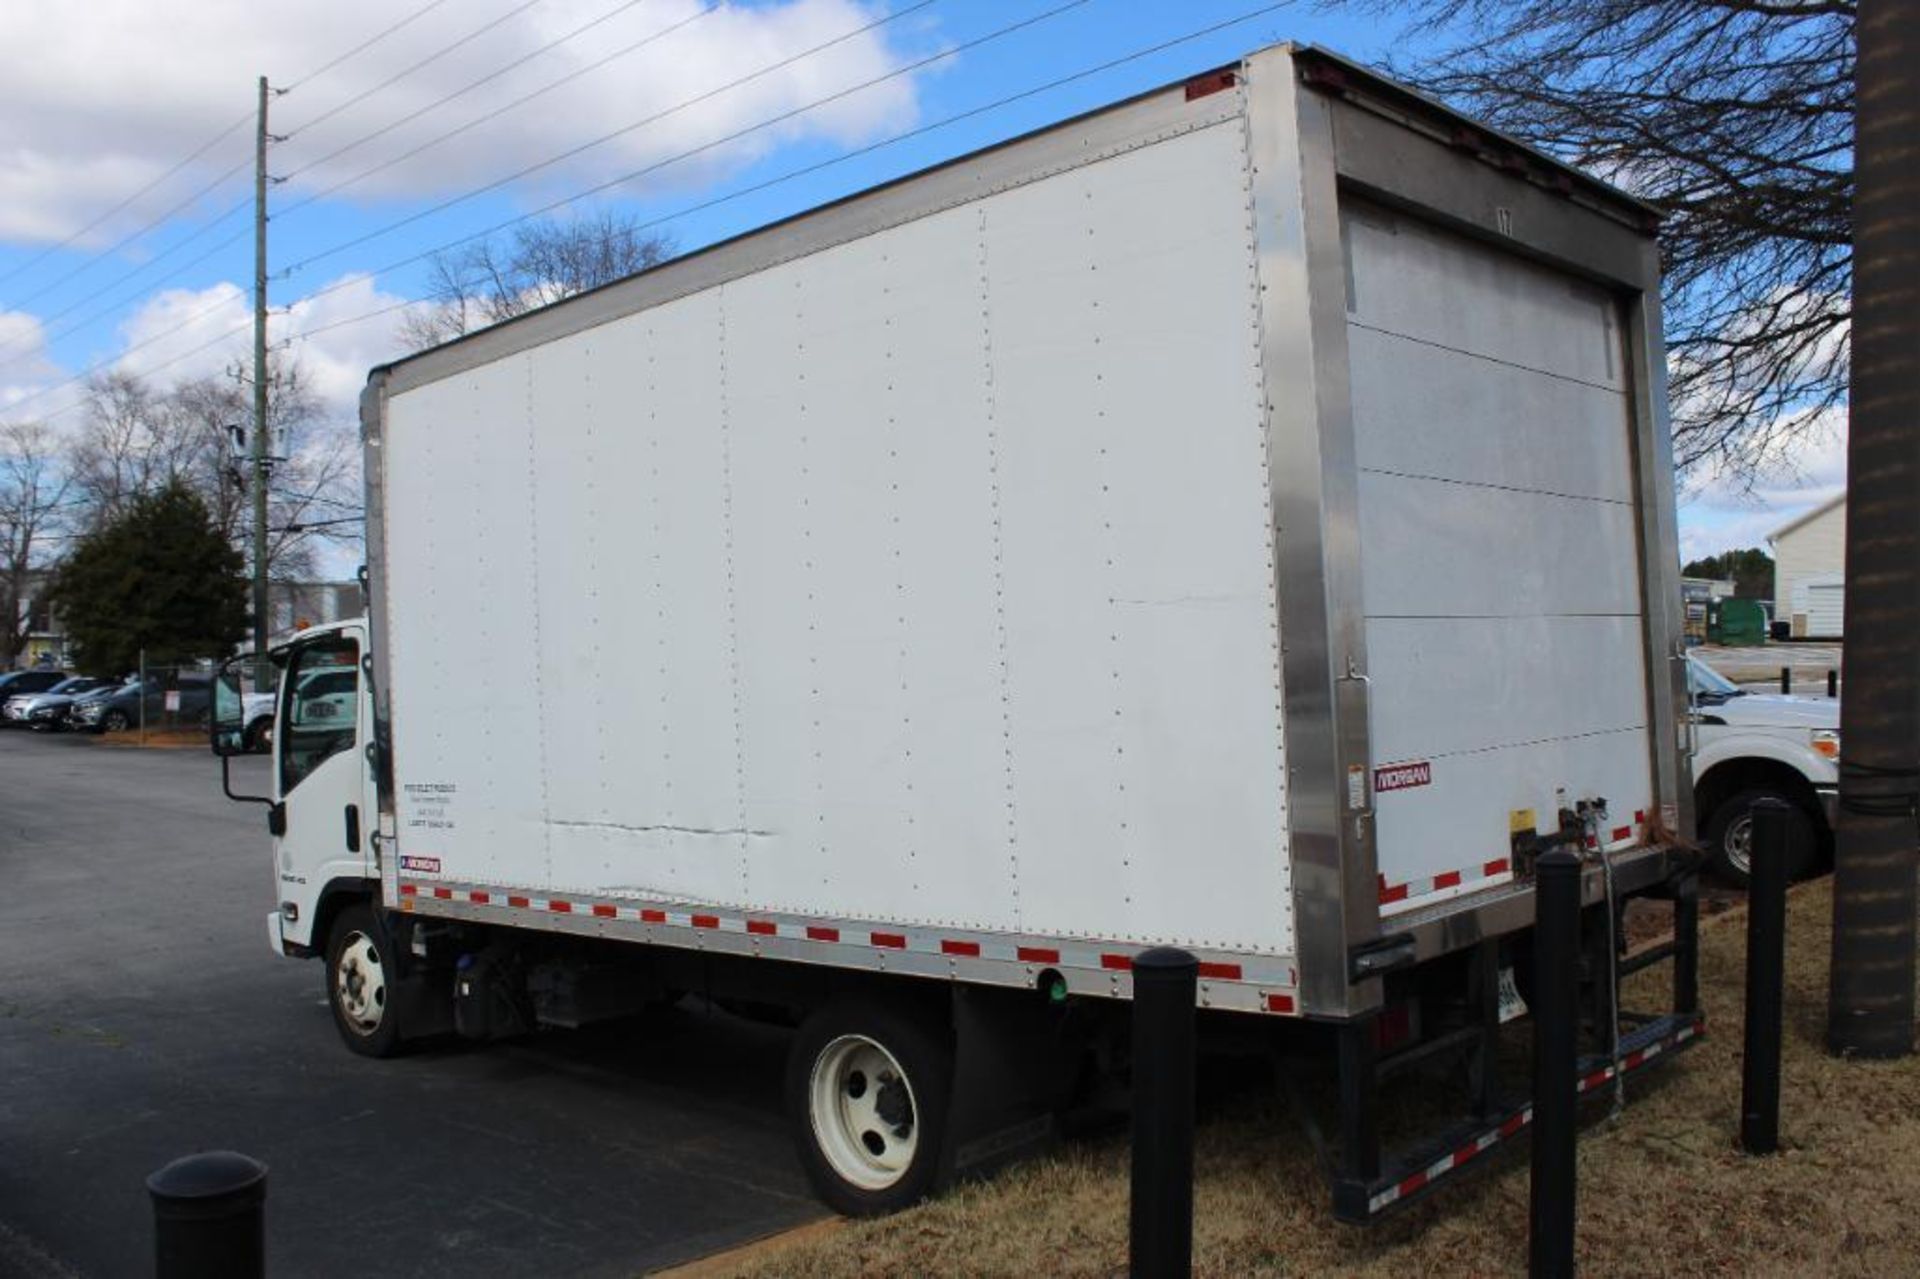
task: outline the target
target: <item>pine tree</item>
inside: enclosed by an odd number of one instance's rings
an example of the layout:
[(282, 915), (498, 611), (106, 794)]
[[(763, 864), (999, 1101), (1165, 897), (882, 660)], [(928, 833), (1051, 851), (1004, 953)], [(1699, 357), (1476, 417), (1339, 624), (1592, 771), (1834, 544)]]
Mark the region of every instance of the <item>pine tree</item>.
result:
[(173, 662), (226, 655), (245, 636), (249, 621), (242, 557), (217, 527), (204, 501), (177, 479), (152, 494), (135, 498), (122, 513), (79, 542), (58, 572), (52, 589), (83, 671), (113, 676), (134, 669), (144, 648), (150, 662)]

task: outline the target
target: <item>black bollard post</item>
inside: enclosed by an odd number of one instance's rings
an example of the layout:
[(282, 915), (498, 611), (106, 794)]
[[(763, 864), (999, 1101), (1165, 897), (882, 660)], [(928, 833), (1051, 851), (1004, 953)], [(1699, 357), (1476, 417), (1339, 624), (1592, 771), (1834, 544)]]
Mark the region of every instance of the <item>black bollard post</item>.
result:
[(1766, 797), (1753, 804), (1750, 844), (1745, 1023), (1742, 1084), (1741, 1145), (1749, 1154), (1770, 1154), (1778, 1150), (1786, 889), (1791, 840), (1795, 837), (1792, 809), (1785, 801)]
[(1555, 848), (1536, 860), (1534, 956), (1534, 1079), (1530, 1203), (1529, 1274), (1535, 1279), (1571, 1279), (1574, 1270), (1576, 1172), (1577, 1052), (1582, 863), (1576, 853)]
[(1195, 1065), (1195, 1012), (1198, 963), (1194, 956), (1180, 949), (1156, 948), (1136, 956), (1133, 962), (1133, 1102), (1130, 1225), (1131, 1274), (1139, 1279), (1187, 1276), (1191, 1270)]
[(1827, 674), (1827, 696), (1831, 699), (1838, 698), (1838, 670), (1830, 668)]
[(1780, 670), (1780, 690), (1783, 695), (1790, 695), (1792, 691), (1792, 671), (1790, 666), (1783, 666)]
[(264, 1274), (264, 1205), (268, 1170), (263, 1164), (238, 1152), (218, 1151), (191, 1155), (174, 1161), (146, 1178), (155, 1219), (156, 1279), (260, 1279)]

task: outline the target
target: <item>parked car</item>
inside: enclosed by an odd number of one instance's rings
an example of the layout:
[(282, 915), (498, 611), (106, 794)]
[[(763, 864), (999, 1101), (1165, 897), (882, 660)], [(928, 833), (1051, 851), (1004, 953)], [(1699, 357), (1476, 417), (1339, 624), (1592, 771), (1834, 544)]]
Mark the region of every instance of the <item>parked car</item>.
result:
[(17, 694), (45, 692), (69, 677), (68, 672), (62, 670), (32, 669), (18, 671), (0, 672), (0, 703)]
[(1694, 762), (1696, 809), (1700, 835), (1720, 876), (1741, 887), (1749, 881), (1753, 805), (1762, 798), (1778, 797), (1792, 806), (1797, 832), (1788, 877), (1801, 878), (1815, 871), (1830, 855), (1837, 808), (1840, 741), (1838, 699), (1755, 692), (1743, 689), (1691, 656), (1687, 660), (1693, 728), (1697, 738)]
[[(143, 698), (141, 680), (135, 675), (119, 686), (80, 697), (69, 709), (70, 727), (93, 732), (124, 731), (140, 724)], [(172, 720), (177, 724), (204, 724), (210, 708), (210, 683), (205, 675), (180, 677), (176, 690), (169, 690), (161, 677), (150, 675), (144, 685), (145, 719), (150, 726), (163, 723), (168, 714), (166, 703), (169, 691), (177, 691), (180, 699)]]
[(43, 692), (15, 692), (0, 702), (0, 723), (14, 727), (25, 727), (40, 731), (50, 731), (65, 727), (69, 708), (79, 697), (97, 690), (115, 686), (116, 681), (90, 676), (74, 676), (59, 682)]

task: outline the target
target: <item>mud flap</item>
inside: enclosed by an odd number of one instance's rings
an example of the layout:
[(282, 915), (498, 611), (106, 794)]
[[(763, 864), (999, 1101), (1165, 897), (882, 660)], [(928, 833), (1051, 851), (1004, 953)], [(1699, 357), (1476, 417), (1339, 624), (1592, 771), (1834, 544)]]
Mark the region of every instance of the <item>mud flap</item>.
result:
[(1077, 1040), (1064, 1009), (1048, 1004), (1036, 993), (960, 985), (953, 989), (952, 1015), (955, 1038), (955, 1073), (942, 1178), (987, 1176), (1014, 1161), (1049, 1149), (1058, 1135), (1054, 1116), (1070, 1100), (1078, 1066)]

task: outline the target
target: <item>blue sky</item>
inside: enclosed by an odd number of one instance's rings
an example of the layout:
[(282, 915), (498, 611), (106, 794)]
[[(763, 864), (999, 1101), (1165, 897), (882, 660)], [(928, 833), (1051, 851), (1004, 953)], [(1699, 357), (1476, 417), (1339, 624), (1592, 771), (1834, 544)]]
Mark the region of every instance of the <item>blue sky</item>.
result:
[[(1421, 51), (1379, 15), (1249, 0), (766, 0), (334, 0), (331, 4), (263, 5), (254, 0), (9, 0), (10, 39), (0, 43), (0, 418), (47, 418), (62, 429), (79, 422), (78, 383), (90, 368), (128, 367), (160, 381), (218, 372), (248, 352), (252, 108), (258, 74), (292, 90), (272, 101), (272, 155), (271, 302), (291, 312), (273, 324), (343, 419), (368, 366), (400, 353), (394, 334), (405, 303), (425, 291), (426, 254), (596, 186), (606, 191), (555, 211), (562, 215), (610, 207), (647, 221), (690, 249), (1289, 38), (1321, 43), (1367, 62)], [(1691, 553), (1749, 544), (1840, 482), (1832, 442), (1756, 496), (1703, 478), (1681, 515)], [(1115, 61), (1120, 64), (1048, 89), (1039, 87)]]

